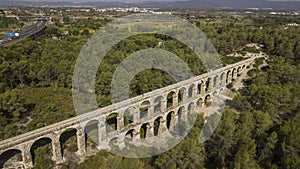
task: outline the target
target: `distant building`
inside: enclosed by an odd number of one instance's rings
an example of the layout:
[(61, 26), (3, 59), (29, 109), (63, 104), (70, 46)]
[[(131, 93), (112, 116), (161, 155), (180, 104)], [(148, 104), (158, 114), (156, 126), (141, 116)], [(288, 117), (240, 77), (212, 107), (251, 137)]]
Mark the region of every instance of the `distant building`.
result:
[(15, 19), (19, 20), (19, 16), (15, 15), (6, 15), (7, 18), (17, 18)]
[(299, 24), (295, 23), (289, 23), (287, 24), (286, 25), (286, 26), (291, 27), (299, 27)]
[(64, 31), (63, 34), (65, 35), (69, 35), (69, 31)]

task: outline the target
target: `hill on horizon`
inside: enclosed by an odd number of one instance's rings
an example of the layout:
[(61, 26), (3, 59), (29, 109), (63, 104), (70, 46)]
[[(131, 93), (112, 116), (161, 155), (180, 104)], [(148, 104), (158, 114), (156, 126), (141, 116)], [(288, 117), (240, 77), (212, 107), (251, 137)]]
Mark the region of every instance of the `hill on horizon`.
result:
[(174, 9), (197, 9), (201, 10), (206, 9), (221, 9), (225, 8), (232, 9), (240, 9), (255, 8), (262, 9), (285, 10), (300, 10), (300, 1), (278, 1), (256, 0), (250, 0), (252, 1), (246, 0), (182, 0), (168, 1), (164, 0), (148, 1), (132, 2), (132, 3), (119, 0), (113, 1), (100, 1), (102, 0), (96, 1), (92, 0), (87, 2), (73, 2), (69, 0), (61, 1), (36, 1), (14, 0), (0, 0), (0, 6), (82, 6), (105, 7), (147, 7), (151, 8)]

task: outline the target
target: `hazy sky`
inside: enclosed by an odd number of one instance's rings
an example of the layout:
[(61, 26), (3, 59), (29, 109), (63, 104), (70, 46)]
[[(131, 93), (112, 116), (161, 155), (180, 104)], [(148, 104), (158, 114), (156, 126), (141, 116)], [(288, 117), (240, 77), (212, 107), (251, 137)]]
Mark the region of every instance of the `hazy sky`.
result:
[(96, 2), (94, 1), (98, 2), (96, 1), (109, 2), (134, 2), (149, 1), (177, 1), (175, 0), (19, 0), (22, 1), (32, 1), (39, 2), (37, 1), (44, 2), (56, 2), (63, 1), (78, 2)]
[[(186, 0), (22, 0), (25, 1), (41, 1), (45, 2), (46, 1), (50, 2), (53, 1), (51, 2), (57, 1), (55, 2), (60, 1), (65, 1), (80, 2), (86, 2), (99, 1), (112, 2), (117, 1), (122, 2), (120, 1), (133, 2), (148, 1), (188, 1)], [(300, 0), (267, 0), (270, 1), (300, 1)], [(250, 1), (248, 0), (239, 0), (242, 1)], [(205, 1), (211, 1), (209, 0), (202, 0)], [(223, 0), (225, 1), (227, 0)]]
[[(116, 1), (123, 2), (133, 2), (148, 1), (184, 1), (182, 0), (22, 0), (25, 1), (41, 1), (45, 2), (46, 1), (50, 2), (53, 1), (51, 2), (64, 1), (80, 2), (88, 2), (99, 1), (112, 2)], [(267, 0), (270, 1), (300, 1), (300, 0)], [(243, 0), (245, 1), (250, 1), (252, 0)], [(210, 0), (205, 0), (208, 1)], [(223, 0), (225, 1), (227, 0)], [(242, 0), (240, 0), (242, 1), (244, 1)]]

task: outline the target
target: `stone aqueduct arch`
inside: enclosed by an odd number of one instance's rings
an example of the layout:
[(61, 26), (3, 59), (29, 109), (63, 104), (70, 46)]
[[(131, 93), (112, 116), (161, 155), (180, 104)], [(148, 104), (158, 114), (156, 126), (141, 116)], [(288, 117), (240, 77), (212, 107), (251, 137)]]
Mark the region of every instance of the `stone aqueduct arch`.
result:
[[(212, 98), (220, 94), (224, 89), (221, 87), (228, 84), (251, 65), (256, 58), (251, 58), (201, 75), (185, 81), (159, 89), (161, 91), (159, 95), (155, 91), (124, 101), (124, 106), (117, 110), (113, 105), (102, 108), (52, 125), (29, 132), (0, 142), (0, 155), (5, 154), (11, 151), (21, 153), (22, 157), (22, 164), (24, 168), (32, 168), (34, 164), (31, 151), (32, 145), (37, 141), (41, 139), (47, 139), (51, 142), (52, 148), (53, 161), (59, 164), (65, 160), (63, 156), (60, 140), (61, 135), (69, 129), (76, 129), (78, 154), (84, 155), (86, 152), (86, 137), (85, 130), (89, 122), (94, 121), (97, 126), (99, 149), (106, 148), (107, 145), (117, 143), (121, 145), (125, 138), (133, 141), (144, 137), (146, 139), (155, 135), (159, 135), (166, 130), (171, 130), (176, 120), (181, 119), (186, 120), (188, 111), (194, 111), (204, 107), (209, 106)], [(109, 127), (114, 130), (108, 130), (109, 126), (105, 122), (108, 117), (113, 113), (117, 114), (115, 121), (115, 128)], [(143, 135), (140, 132), (142, 127), (145, 129)], [(155, 128), (155, 123), (158, 123), (158, 128)], [(3, 163), (0, 158), (0, 168)]]

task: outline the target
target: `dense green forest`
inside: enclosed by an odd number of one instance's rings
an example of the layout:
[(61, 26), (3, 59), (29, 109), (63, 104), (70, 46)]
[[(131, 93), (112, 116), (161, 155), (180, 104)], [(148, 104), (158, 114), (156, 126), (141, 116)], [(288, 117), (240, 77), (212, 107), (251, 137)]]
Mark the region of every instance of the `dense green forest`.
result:
[[(202, 115), (198, 117), (196, 124), (187, 138), (173, 149), (155, 157), (143, 159), (130, 159), (116, 156), (104, 151), (101, 151), (81, 164), (72, 164), (72, 168), (124, 168), (128, 169), (135, 168), (212, 168), (300, 168), (300, 76), (300, 29), (296, 27), (285, 28), (282, 24), (285, 19), (273, 17), (267, 18), (262, 17), (237, 19), (223, 18), (224, 24), (218, 24), (220, 20), (208, 20), (202, 19), (190, 21), (204, 31), (219, 52), (224, 65), (237, 61), (241, 59), (226, 56), (250, 43), (258, 43), (264, 45), (263, 49), (270, 57), (268, 61), (269, 69), (261, 69), (257, 67), (249, 72), (251, 78), (245, 81), (245, 86), (232, 101), (228, 101), (227, 107), (223, 115), (221, 122), (212, 137), (203, 144), (197, 143), (203, 122)], [(8, 47), (1, 47), (0, 54), (0, 139), (4, 139), (60, 121), (75, 116), (72, 100), (71, 85), (74, 65), (81, 48), (96, 29), (110, 21), (106, 19), (102, 20), (83, 19), (79, 22), (70, 22), (71, 26), (66, 26), (59, 23), (47, 27), (42, 36), (27, 40)], [(111, 100), (109, 91), (112, 74), (116, 67), (128, 54), (141, 49), (158, 47), (157, 42), (164, 41), (163, 49), (173, 52), (187, 62), (196, 75), (204, 72), (200, 61), (195, 61), (195, 55), (176, 40), (158, 35), (142, 35), (129, 38), (118, 44), (107, 54), (104, 65), (98, 71), (98, 76), (105, 77), (98, 80), (96, 85), (99, 107), (109, 105)], [(173, 79), (165, 73), (154, 70), (146, 70), (137, 75), (131, 85), (132, 97), (173, 83)], [(37, 163), (35, 168), (52, 168), (52, 162), (47, 156), (50, 147), (43, 147), (36, 150), (40, 157), (46, 157), (36, 159)], [(251, 21), (251, 26), (243, 26), (246, 21)], [(63, 168), (69, 168), (71, 164), (64, 164)], [(63, 34), (66, 30), (69, 34)]]

